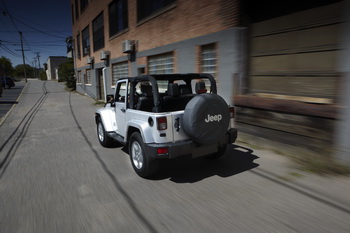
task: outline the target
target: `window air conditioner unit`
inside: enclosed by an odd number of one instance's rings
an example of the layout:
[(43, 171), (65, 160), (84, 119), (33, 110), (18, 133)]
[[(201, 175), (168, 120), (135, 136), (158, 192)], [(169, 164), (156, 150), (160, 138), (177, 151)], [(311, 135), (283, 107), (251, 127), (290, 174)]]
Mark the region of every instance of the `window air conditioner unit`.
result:
[(101, 51), (100, 55), (100, 59), (103, 60), (108, 60), (109, 55), (110, 57), (110, 52), (108, 51)]
[(93, 64), (94, 60), (94, 57), (88, 57), (87, 60), (87, 64)]
[(130, 53), (134, 51), (134, 49), (135, 41), (133, 40), (124, 40), (122, 43), (122, 52), (125, 53)]

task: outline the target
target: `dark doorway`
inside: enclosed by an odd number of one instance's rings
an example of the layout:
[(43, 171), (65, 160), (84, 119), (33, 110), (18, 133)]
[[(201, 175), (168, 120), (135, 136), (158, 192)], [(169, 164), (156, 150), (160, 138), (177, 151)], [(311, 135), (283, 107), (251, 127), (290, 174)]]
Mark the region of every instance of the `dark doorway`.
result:
[(101, 100), (104, 100), (105, 96), (104, 89), (103, 74), (102, 70), (104, 69), (102, 68), (98, 69), (96, 69), (97, 85), (97, 98)]

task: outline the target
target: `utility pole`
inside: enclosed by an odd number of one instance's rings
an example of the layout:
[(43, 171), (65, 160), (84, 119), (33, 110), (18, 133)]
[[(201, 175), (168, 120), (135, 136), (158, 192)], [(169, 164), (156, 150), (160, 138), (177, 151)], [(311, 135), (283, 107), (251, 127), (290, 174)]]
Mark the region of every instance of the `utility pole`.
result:
[(38, 78), (37, 69), (36, 62), (37, 64), (36, 56), (34, 59), (33, 57), (33, 62), (32, 62), (34, 66), (34, 74), (36, 78)]
[(40, 55), (39, 57), (40, 52), (36, 52), (37, 56), (37, 58), (39, 70), (39, 72), (41, 68), (40, 61)]
[(23, 66), (24, 72), (25, 82), (27, 83), (26, 68), (25, 69), (26, 64), (25, 63), (25, 59), (23, 45), (22, 33), (23, 32), (19, 31), (21, 43), (22, 56), (23, 60)]

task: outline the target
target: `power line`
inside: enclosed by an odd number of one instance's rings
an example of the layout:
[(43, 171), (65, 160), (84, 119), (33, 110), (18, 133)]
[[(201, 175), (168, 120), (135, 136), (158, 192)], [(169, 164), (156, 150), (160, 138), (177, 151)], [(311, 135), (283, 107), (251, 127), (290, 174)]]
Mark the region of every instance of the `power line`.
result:
[(0, 43), (0, 47), (8, 53), (13, 56), (20, 58), (21, 56), (15, 53), (10, 49), (4, 45)]
[(5, 2), (2, 0), (1, 1), (2, 3), (4, 8), (2, 9), (4, 9), (3, 13), (5, 16), (8, 15), (13, 25), (17, 31), (18, 33), (19, 31), (19, 30), (13, 19), (12, 15), (8, 13), (8, 12)]
[(20, 20), (16, 17), (14, 17), (17, 21), (28, 27), (41, 33), (46, 35), (58, 38), (64, 38), (62, 39), (66, 38), (66, 37), (54, 35), (43, 31), (32, 26), (27, 24)]

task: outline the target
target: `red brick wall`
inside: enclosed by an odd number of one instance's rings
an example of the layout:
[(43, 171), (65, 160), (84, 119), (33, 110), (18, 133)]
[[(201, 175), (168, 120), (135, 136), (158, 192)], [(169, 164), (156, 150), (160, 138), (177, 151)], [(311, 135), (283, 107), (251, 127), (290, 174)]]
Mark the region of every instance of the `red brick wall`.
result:
[[(146, 50), (184, 40), (224, 30), (239, 25), (238, 11), (239, 12), (238, 0), (177, 0), (174, 7), (151, 19), (142, 23), (137, 23), (136, 0), (128, 0), (129, 22), (129, 27), (126, 32), (115, 37), (109, 39), (108, 20), (108, 5), (112, 0), (91, 0), (89, 5), (73, 25), (73, 33), (75, 40), (78, 33), (82, 31), (87, 25), (90, 25), (90, 39), (92, 45), (92, 20), (102, 11), (104, 11), (105, 47), (101, 50), (107, 50), (111, 51), (111, 58), (119, 57), (124, 55), (121, 50), (121, 44), (123, 40), (138, 40), (138, 51)], [(100, 51), (94, 52), (91, 48), (91, 56), (95, 56), (95, 62), (100, 62)], [(76, 62), (78, 67), (86, 65), (86, 56)], [(71, 0), (72, 5), (75, 1)]]

